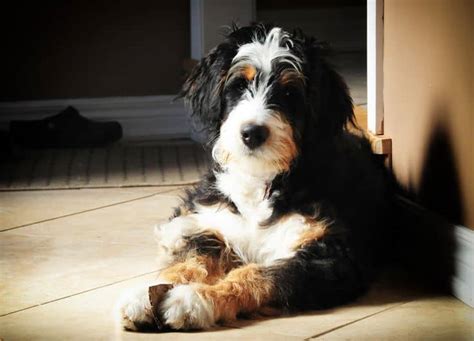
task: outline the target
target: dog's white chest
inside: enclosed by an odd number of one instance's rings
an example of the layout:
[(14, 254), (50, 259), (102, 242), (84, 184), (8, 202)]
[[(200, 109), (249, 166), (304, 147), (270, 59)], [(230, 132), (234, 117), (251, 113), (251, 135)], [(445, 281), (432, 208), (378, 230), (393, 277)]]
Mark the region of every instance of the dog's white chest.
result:
[(272, 212), (271, 202), (266, 196), (269, 181), (267, 181), (240, 173), (220, 173), (216, 175), (217, 179), (216, 184), (219, 190), (223, 193), (235, 204), (242, 216), (248, 223), (257, 225), (271, 216)]
[(252, 182), (251, 178), (246, 179), (225, 174), (217, 174), (217, 180), (218, 188), (232, 200), (239, 210), (240, 214), (236, 214), (225, 208), (218, 206), (209, 207), (201, 206), (196, 217), (201, 226), (207, 226), (217, 230), (223, 235), (242, 260), (249, 263), (256, 263), (270, 266), (275, 260), (291, 257), (294, 253), (294, 246), (300, 235), (308, 228), (303, 217), (296, 214), (272, 225), (263, 227), (259, 223), (271, 216), (272, 210), (270, 200), (265, 198), (266, 187), (264, 183)]
[(212, 207), (204, 206), (200, 206), (199, 211), (195, 218), (200, 226), (204, 226), (219, 231), (239, 257), (246, 263), (255, 263), (268, 266), (278, 259), (285, 259), (293, 256), (295, 251), (295, 246), (302, 233), (310, 229), (301, 215), (295, 214), (290, 216), (269, 226), (261, 227), (257, 221), (247, 219), (241, 215), (231, 212), (228, 208), (217, 205)]

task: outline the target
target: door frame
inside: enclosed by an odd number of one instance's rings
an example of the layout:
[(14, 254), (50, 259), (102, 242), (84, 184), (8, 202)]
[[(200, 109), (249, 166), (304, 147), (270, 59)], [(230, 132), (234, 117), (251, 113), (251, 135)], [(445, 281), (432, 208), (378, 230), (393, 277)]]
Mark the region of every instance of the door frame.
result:
[(384, 42), (383, 35), (383, 8), (384, 4), (383, 0), (367, 0), (367, 121), (368, 130), (373, 134), (380, 135), (384, 133), (383, 125), (384, 119), (383, 92), (383, 46)]
[[(190, 0), (191, 20), (191, 59), (200, 60), (209, 50), (221, 40), (219, 30), (222, 26), (237, 19), (240, 25), (247, 25), (256, 20), (256, 0), (239, 0), (238, 5), (238, 13), (235, 0)], [(383, 104), (383, 12), (384, 0), (367, 0), (367, 126), (369, 131), (377, 136), (383, 134), (384, 109)]]

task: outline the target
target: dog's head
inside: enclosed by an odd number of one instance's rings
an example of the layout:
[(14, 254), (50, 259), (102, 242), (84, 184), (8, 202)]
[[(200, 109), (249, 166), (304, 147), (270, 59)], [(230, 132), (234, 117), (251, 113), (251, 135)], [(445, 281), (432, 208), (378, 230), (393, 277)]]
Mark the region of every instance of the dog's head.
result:
[(309, 39), (300, 33), (290, 34), (277, 27), (255, 25), (234, 30), (198, 64), (184, 84), (182, 93), (191, 107), (193, 114), (199, 118), (206, 127), (212, 146), (214, 159), (222, 168), (234, 169), (257, 176), (271, 176), (288, 171), (298, 158), (311, 151), (314, 144), (331, 138), (342, 132), (346, 123), (353, 118), (352, 103), (344, 81), (323, 59), (324, 48), (313, 39)]

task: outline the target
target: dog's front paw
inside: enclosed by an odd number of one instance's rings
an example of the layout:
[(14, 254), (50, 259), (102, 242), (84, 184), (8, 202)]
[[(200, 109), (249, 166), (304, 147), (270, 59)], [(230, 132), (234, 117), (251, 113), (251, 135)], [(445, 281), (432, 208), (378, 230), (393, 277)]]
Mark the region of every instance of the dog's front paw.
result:
[(211, 327), (214, 323), (214, 312), (212, 304), (199, 295), (196, 291), (194, 285), (180, 285), (175, 287), (167, 293), (165, 298), (160, 306), (161, 320), (169, 327), (176, 330), (203, 329)]
[(150, 330), (155, 328), (155, 325), (152, 308), (149, 298), (149, 286), (143, 286), (138, 288), (130, 289), (123, 294), (118, 301), (116, 307), (116, 318), (122, 327), (127, 330), (135, 331)]
[(178, 217), (165, 224), (155, 226), (154, 232), (158, 247), (158, 251), (160, 267), (165, 267), (171, 264), (174, 258), (173, 254), (177, 251), (185, 247), (186, 243), (185, 236), (194, 235), (202, 230), (198, 227), (194, 218), (185, 216), (187, 217)]
[(183, 236), (192, 234), (196, 233), (199, 229), (195, 220), (194, 217), (184, 216), (182, 217), (177, 217), (166, 223), (155, 226), (154, 230), (155, 238), (160, 246), (167, 250), (171, 249), (174, 250), (178, 249), (183, 246), (184, 241)]

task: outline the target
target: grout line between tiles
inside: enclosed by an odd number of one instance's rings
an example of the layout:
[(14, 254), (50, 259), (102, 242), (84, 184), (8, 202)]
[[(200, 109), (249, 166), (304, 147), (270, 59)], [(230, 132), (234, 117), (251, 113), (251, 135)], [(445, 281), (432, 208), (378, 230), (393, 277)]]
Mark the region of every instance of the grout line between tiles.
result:
[(80, 211), (59, 216), (51, 218), (41, 220), (13, 227), (1, 230), (0, 233), (18, 229), (37, 224), (55, 220), (68, 217), (77, 215), (90, 212), (101, 209), (116, 206), (127, 203), (143, 199), (146, 199), (157, 195), (164, 194), (183, 188), (181, 187), (176, 187), (174, 188), (157, 192), (144, 196), (114, 203)]
[(20, 312), (38, 307), (52, 303), (69, 298), (100, 289), (107, 287), (124, 282), (141, 277), (155, 273), (158, 273), (158, 270), (150, 271), (151, 272), (144, 273), (110, 283), (99, 286), (85, 290), (72, 294), (61, 297), (34, 305), (20, 309), (0, 315), (0, 317), (4, 317), (10, 315)]
[(188, 181), (177, 181), (169, 183), (144, 183), (112, 185), (98, 185), (90, 186), (85, 184), (72, 186), (68, 187), (46, 187), (24, 188), (22, 187), (5, 189), (0, 187), (0, 193), (22, 192), (45, 191), (66, 191), (70, 190), (91, 189), (116, 189), (139, 188), (161, 187), (164, 188), (168, 187), (185, 186), (196, 185), (200, 180), (190, 180)]
[[(99, 240), (92, 238), (81, 238), (77, 245), (87, 244), (91, 245), (93, 244), (97, 245), (110, 246), (112, 245), (117, 246), (143, 246), (143, 242), (130, 242), (103, 240)], [(57, 237), (57, 233), (53, 232), (54, 233), (46, 233), (42, 232), (38, 233), (29, 231), (25, 232), (22, 230), (16, 231), (11, 235), (17, 236), (33, 238), (50, 238), (52, 239)], [(156, 225), (157, 224), (165, 223), (169, 219), (164, 217), (156, 221)], [(153, 234), (152, 226), (150, 228), (150, 233)]]
[(335, 327), (320, 333), (314, 335), (304, 339), (306, 341), (318, 338), (325, 335), (329, 334), (334, 331), (341, 329), (359, 322), (372, 317), (393, 309), (400, 307), (408, 303), (413, 302), (413, 300), (409, 300), (409, 301), (404, 302), (391, 306), (379, 311), (362, 317)]

